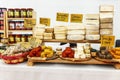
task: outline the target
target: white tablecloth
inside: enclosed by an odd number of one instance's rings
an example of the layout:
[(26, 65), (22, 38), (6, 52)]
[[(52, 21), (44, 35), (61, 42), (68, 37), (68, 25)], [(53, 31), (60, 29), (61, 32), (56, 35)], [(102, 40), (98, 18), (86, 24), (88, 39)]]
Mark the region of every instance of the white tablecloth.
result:
[(120, 80), (120, 70), (115, 69), (113, 66), (94, 65), (81, 65), (73, 64), (75, 65), (67, 64), (43, 64), (39, 63), (34, 65), (35, 66), (27, 66), (27, 63), (26, 62), (24, 63), (14, 65), (6, 64), (2, 61), (0, 59), (0, 80)]

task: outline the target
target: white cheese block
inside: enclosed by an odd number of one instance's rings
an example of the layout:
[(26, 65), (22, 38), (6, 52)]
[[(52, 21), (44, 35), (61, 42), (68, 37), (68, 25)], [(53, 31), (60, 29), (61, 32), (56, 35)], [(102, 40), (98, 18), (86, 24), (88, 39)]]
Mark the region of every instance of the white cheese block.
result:
[(43, 36), (39, 36), (37, 35), (33, 37), (40, 39), (43, 39)]
[(100, 34), (103, 35), (112, 35), (113, 34), (113, 30), (111, 29), (100, 29)]
[(66, 39), (66, 34), (55, 34), (55, 39)]
[(86, 35), (86, 40), (99, 40), (100, 39), (100, 35)]
[(67, 34), (85, 34), (85, 30), (69, 30), (68, 29)]
[(99, 29), (99, 25), (85, 25), (85, 28), (89, 30), (90, 29), (98, 30)]
[(52, 39), (52, 37), (44, 37), (44, 39)]
[(69, 34), (71, 35), (67, 35), (67, 39), (70, 40), (84, 40), (84, 35), (75, 35)]
[(100, 13), (100, 22), (102, 23), (109, 22), (113, 22), (113, 18), (114, 14), (109, 12), (110, 13)]
[(52, 37), (54, 35), (51, 33), (44, 33), (44, 37)]
[(55, 30), (54, 33), (57, 34), (67, 34), (67, 30), (62, 31), (60, 30)]
[(85, 24), (90, 25), (99, 25), (99, 20), (85, 20)]
[(114, 5), (100, 5), (100, 10), (101, 12), (110, 11), (110, 12), (114, 11)]
[(85, 14), (85, 19), (90, 20), (99, 20), (99, 14)]
[(68, 30), (81, 29), (85, 29), (85, 27), (83, 23), (71, 23), (67, 28)]
[(87, 34), (93, 34), (94, 35), (99, 34), (99, 29), (90, 29), (88, 30), (87, 28), (86, 33)]
[(111, 23), (101, 23), (100, 26), (100, 28), (113, 28), (113, 24)]
[(67, 29), (67, 27), (65, 26), (55, 26), (54, 29), (54, 31), (58, 31), (56, 30), (62, 31), (66, 31)]

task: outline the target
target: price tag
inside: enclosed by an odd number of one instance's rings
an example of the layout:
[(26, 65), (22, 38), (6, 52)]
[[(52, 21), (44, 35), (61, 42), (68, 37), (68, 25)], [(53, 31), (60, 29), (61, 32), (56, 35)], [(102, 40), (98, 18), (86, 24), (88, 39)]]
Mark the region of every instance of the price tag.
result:
[(112, 47), (114, 45), (115, 37), (116, 36), (112, 36), (104, 35), (102, 36), (101, 37), (101, 46), (110, 47)]
[(31, 28), (35, 26), (36, 24), (36, 19), (24, 19), (24, 27), (27, 28)]
[(71, 17), (70, 22), (79, 23), (81, 23), (83, 19), (83, 14), (71, 14)]
[(40, 24), (43, 24), (47, 26), (50, 26), (50, 18), (40, 18)]
[(56, 20), (57, 21), (68, 22), (68, 20), (69, 14), (67, 13), (57, 13)]

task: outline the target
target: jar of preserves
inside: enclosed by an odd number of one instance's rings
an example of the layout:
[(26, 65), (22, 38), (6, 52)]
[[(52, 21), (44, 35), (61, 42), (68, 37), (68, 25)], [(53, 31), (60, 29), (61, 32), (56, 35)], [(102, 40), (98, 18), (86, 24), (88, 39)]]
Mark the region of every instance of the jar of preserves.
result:
[(7, 8), (1, 8), (1, 12), (3, 12), (7, 11)]
[(24, 7), (23, 9), (22, 7), (21, 11), (20, 15), (21, 13), (21, 18), (26, 18), (27, 16), (27, 11)]
[(21, 42), (21, 35), (20, 34), (16, 34), (15, 39), (16, 42)]
[(33, 13), (33, 9), (32, 8), (28, 8), (27, 11), (27, 18), (32, 18)]
[(9, 10), (8, 8), (8, 18), (13, 18), (14, 16), (14, 9), (10, 8)]
[(14, 10), (14, 14), (15, 18), (20, 18), (20, 10), (21, 9), (17, 8), (15, 9)]
[(27, 38), (25, 34), (22, 34), (21, 37), (21, 42), (26, 42), (26, 38)]
[(9, 43), (15, 43), (15, 35), (11, 34), (9, 36)]
[(27, 41), (30, 41), (31, 37), (32, 39), (32, 34), (28, 34), (27, 37)]
[(20, 21), (20, 28), (21, 30), (25, 30), (24, 25), (24, 21)]
[(13, 21), (9, 21), (9, 30), (14, 30), (15, 28), (15, 22)]
[(2, 30), (4, 30), (4, 25), (1, 25), (0, 28)]
[(16, 30), (20, 30), (21, 23), (19, 22), (21, 21), (16, 21), (15, 24), (15, 28)]

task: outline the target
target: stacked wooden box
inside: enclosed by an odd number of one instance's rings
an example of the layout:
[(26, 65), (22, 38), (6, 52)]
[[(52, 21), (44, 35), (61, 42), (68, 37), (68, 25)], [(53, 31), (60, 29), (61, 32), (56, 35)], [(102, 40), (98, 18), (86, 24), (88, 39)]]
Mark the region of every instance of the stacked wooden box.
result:
[(99, 40), (100, 39), (99, 30), (99, 14), (86, 14), (85, 17), (85, 21), (84, 21), (86, 29), (86, 40)]
[(113, 24), (114, 10), (114, 6), (112, 5), (101, 5), (100, 8), (100, 34), (103, 35), (112, 35), (113, 33)]

